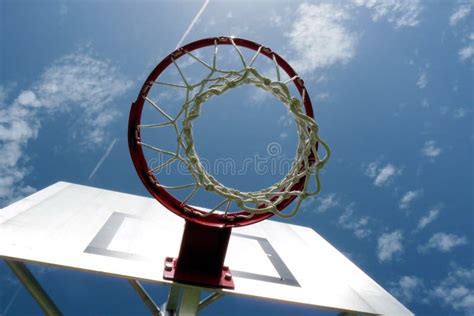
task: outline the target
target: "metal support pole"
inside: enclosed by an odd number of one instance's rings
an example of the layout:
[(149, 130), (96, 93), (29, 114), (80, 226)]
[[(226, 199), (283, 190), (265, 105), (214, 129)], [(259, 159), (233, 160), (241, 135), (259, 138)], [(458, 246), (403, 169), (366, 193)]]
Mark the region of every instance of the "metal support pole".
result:
[(34, 299), (46, 315), (51, 316), (58, 316), (63, 315), (59, 309), (40, 284), (36, 279), (31, 272), (23, 262), (12, 260), (5, 260), (8, 266), (9, 266), (16, 276)]
[(149, 309), (153, 316), (161, 316), (162, 314), (160, 308), (155, 304), (153, 300), (146, 291), (143, 287), (137, 280), (132, 280), (130, 279), (128, 280), (130, 284), (134, 289), (147, 307)]
[(198, 311), (200, 311), (209, 305), (216, 301), (224, 295), (224, 293), (220, 292), (215, 292), (199, 302), (198, 307)]
[(175, 315), (178, 308), (178, 306), (181, 294), (181, 289), (180, 287), (176, 285), (172, 285), (168, 296), (167, 302), (162, 305), (162, 309), (165, 316), (173, 316)]
[(200, 294), (200, 290), (196, 288), (189, 287), (185, 287), (184, 289), (183, 287), (183, 294), (181, 300), (181, 302), (178, 313), (178, 316), (194, 316), (197, 314), (199, 302)]

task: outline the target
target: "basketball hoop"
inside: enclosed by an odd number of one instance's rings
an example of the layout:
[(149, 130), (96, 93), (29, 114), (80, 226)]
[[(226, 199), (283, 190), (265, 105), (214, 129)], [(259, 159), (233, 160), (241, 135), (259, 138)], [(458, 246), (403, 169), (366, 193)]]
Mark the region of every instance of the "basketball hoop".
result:
[[(284, 59), (267, 47), (245, 39), (230, 37), (216, 37), (198, 40), (176, 50), (162, 60), (145, 81), (136, 100), (132, 105), (129, 120), (128, 135), (131, 157), (139, 177), (152, 196), (170, 210), (186, 220), (185, 228), (178, 258), (167, 257), (165, 261), (164, 278), (170, 280), (202, 286), (228, 288), (234, 288), (231, 270), (223, 265), (232, 228), (256, 223), (273, 215), (288, 218), (296, 214), (305, 198), (317, 195), (320, 191), (319, 172), (329, 158), (330, 151), (328, 146), (318, 135), (319, 128), (314, 120), (311, 101), (302, 80)], [(202, 106), (210, 99), (242, 85), (252, 85), (271, 94), (284, 104), (296, 122), (298, 135), (298, 144), (294, 161), (287, 175), (277, 183), (267, 188), (252, 192), (243, 192), (225, 186), (207, 172), (195, 150), (192, 128), (194, 120), (199, 118)], [(157, 101), (150, 97), (150, 89), (157, 86), (166, 86), (184, 89), (186, 97), (177, 115), (173, 117), (166, 112)], [(171, 126), (177, 136), (177, 147), (174, 152), (149, 143), (142, 138), (142, 129), (158, 129)], [(194, 182), (172, 186), (161, 183), (157, 178), (157, 174), (165, 167), (176, 162), (184, 163)], [(186, 55), (204, 67), (208, 71), (203, 79), (191, 85), (176, 61)], [(229, 45), (233, 47), (241, 64), (237, 70), (223, 70), (216, 65), (219, 45)], [(190, 205), (193, 197), (198, 190), (204, 190), (220, 197), (222, 201), (207, 211)], [(253, 65), (260, 54), (270, 59), (275, 67), (277, 80), (273, 81), (260, 73)], [(166, 122), (147, 124), (140, 123), (145, 103), (155, 110)], [(144, 154), (144, 148), (160, 154), (170, 156), (168, 160), (156, 167), (149, 166)], [(182, 83), (173, 83), (160, 81), (160, 76), (172, 64), (175, 68)], [(213, 53), (212, 64), (208, 64), (194, 52), (208, 47), (214, 48)], [(191, 190), (184, 199), (179, 199), (170, 192), (174, 190)], [(250, 61), (245, 60), (241, 47), (255, 52)], [(302, 101), (291, 95), (288, 84), (294, 84)], [(309, 191), (309, 185), (311, 176), (315, 177), (315, 190)], [(321, 159), (318, 154), (318, 144), (323, 146), (325, 154)], [(283, 212), (296, 199), (296, 204), (290, 212)], [(285, 72), (289, 79), (282, 81), (281, 71)], [(231, 204), (235, 204), (239, 210), (231, 210)]]
[[(200, 224), (219, 227), (234, 227), (247, 225), (266, 219), (274, 214), (286, 218), (296, 214), (305, 198), (319, 194), (320, 188), (319, 171), (328, 159), (330, 151), (326, 144), (318, 135), (318, 126), (314, 120), (311, 101), (303, 81), (286, 61), (270, 49), (248, 40), (230, 37), (218, 37), (199, 40), (186, 45), (174, 51), (161, 61), (148, 77), (131, 109), (129, 124), (129, 144), (131, 156), (137, 172), (145, 186), (152, 195), (170, 210), (183, 218)], [(222, 94), (241, 85), (252, 85), (274, 95), (285, 105), (293, 116), (297, 125), (299, 140), (296, 156), (292, 168), (281, 181), (267, 188), (253, 192), (243, 192), (223, 185), (205, 170), (195, 150), (192, 129), (192, 122), (199, 117), (202, 105), (211, 98)], [(172, 85), (186, 90), (186, 99), (179, 114), (175, 117), (168, 115), (159, 104), (148, 96), (151, 86)], [(160, 128), (170, 125), (177, 130), (177, 152), (165, 151), (141, 140), (141, 129)], [(178, 186), (168, 186), (161, 183), (154, 174), (166, 165), (175, 162), (185, 163), (195, 182)], [(193, 85), (189, 84), (176, 61), (186, 55), (208, 68), (209, 74), (203, 80)], [(232, 45), (242, 64), (242, 69), (232, 71), (219, 69), (217, 65), (218, 45)], [(221, 196), (223, 201), (206, 212), (188, 204), (197, 190), (205, 190)], [(274, 62), (277, 75), (277, 82), (265, 77), (252, 67), (255, 61), (261, 54)], [(158, 124), (140, 124), (143, 107), (147, 103), (158, 111), (168, 122)], [(143, 147), (162, 153), (170, 154), (171, 158), (160, 166), (152, 168), (148, 165), (143, 152)], [(159, 77), (170, 64), (175, 66), (183, 83), (179, 84), (160, 82)], [(214, 47), (213, 62), (211, 66), (192, 52), (209, 46)], [(187, 189), (191, 191), (186, 199), (179, 200), (170, 191)], [(297, 98), (291, 96), (287, 85), (293, 82), (300, 95), (303, 106)], [(239, 47), (256, 51), (251, 61), (246, 61)], [(316, 177), (316, 190), (308, 191), (309, 180), (312, 175)], [(287, 213), (282, 211), (296, 199), (296, 207)], [(320, 158), (317, 151), (319, 143), (324, 147), (325, 156)], [(280, 75), (281, 69), (291, 78), (283, 83)], [(240, 210), (230, 211), (231, 202), (235, 204)], [(181, 126), (176, 122), (182, 118)]]

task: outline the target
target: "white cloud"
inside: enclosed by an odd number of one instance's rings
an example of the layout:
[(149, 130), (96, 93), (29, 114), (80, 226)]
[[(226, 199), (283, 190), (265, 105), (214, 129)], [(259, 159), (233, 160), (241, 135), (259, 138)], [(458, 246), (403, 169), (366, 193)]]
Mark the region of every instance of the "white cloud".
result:
[(279, 27), (283, 25), (283, 19), (281, 15), (277, 14), (275, 10), (272, 10), (269, 16), (270, 22), (270, 24), (274, 27)]
[(59, 13), (60, 17), (63, 17), (67, 15), (69, 10), (67, 6), (68, 5), (62, 4), (61, 5), (59, 9)]
[(291, 48), (295, 51), (296, 56), (291, 63), (301, 73), (308, 72), (318, 68), (322, 68), (331, 66), (337, 63), (344, 63), (353, 58), (356, 41), (356, 37), (349, 29), (344, 26), (344, 22), (349, 19), (350, 15), (342, 6), (338, 6), (334, 4), (312, 4), (302, 3), (297, 10), (297, 16), (290, 30), (286, 35), (289, 39)]
[(464, 245), (468, 243), (466, 238), (457, 235), (440, 232), (433, 235), (426, 244), (419, 247), (418, 250), (421, 252), (426, 252), (430, 249), (434, 249), (438, 250), (442, 252), (450, 252), (453, 248)]
[[(439, 281), (426, 283), (421, 278), (414, 276), (403, 276), (396, 282), (390, 282), (390, 292), (404, 303), (409, 303), (415, 301), (431, 304), (439, 304), (457, 311), (455, 314), (474, 315), (474, 267), (468, 268), (464, 268), (460, 267), (455, 264), (451, 264), (451, 268), (446, 277)], [(449, 312), (450, 315), (455, 313)]]
[(427, 86), (428, 82), (427, 74), (425, 70), (424, 70), (421, 72), (416, 84), (420, 89), (424, 89)]
[(411, 302), (415, 297), (419, 297), (419, 293), (423, 286), (423, 283), (421, 279), (415, 276), (402, 276), (399, 281), (395, 282), (396, 283), (391, 283), (390, 292), (395, 296), (405, 303)]
[[(16, 106), (7, 106), (2, 102), (0, 113), (0, 206), (5, 202), (17, 199), (24, 194), (34, 190), (29, 186), (21, 185), (21, 182), (28, 173), (28, 168), (19, 165), (20, 160), (27, 160), (28, 156), (23, 151), (26, 144), (29, 140), (37, 137), (39, 127), (39, 123), (32, 119), (31, 111), (29, 111), (15, 102)], [(6, 94), (3, 98), (4, 103), (7, 97)]]
[(131, 82), (125, 78), (110, 62), (97, 59), (86, 53), (77, 53), (62, 57), (48, 67), (34, 86), (20, 92), (18, 96), (8, 105), (6, 101), (5, 89), (1, 88), (2, 95), (0, 115), (0, 176), (0, 205), (19, 198), (34, 191), (32, 187), (23, 185), (23, 180), (32, 170), (27, 164), (28, 156), (25, 150), (28, 143), (37, 138), (41, 125), (40, 119), (45, 111), (50, 114), (67, 111), (77, 107), (82, 114), (79, 117), (80, 126), (79, 139), (87, 144), (96, 145), (100, 144), (105, 140), (107, 128), (117, 115), (117, 110), (111, 109), (110, 105), (114, 99), (122, 94), (131, 86)]
[(130, 88), (131, 84), (110, 62), (95, 58), (89, 54), (79, 53), (65, 56), (59, 59), (43, 73), (38, 83), (34, 86), (33, 90), (41, 107), (51, 110), (59, 110), (63, 111), (75, 107), (80, 107), (83, 114), (81, 132), (88, 144), (100, 144), (104, 141), (107, 127), (118, 115), (118, 111), (110, 107), (111, 102)]
[(465, 108), (459, 107), (461, 108), (454, 109), (453, 113), (453, 117), (456, 119), (458, 119), (462, 118), (466, 116), (467, 112)]
[(21, 92), (17, 99), (18, 104), (28, 106), (34, 106), (32, 107), (40, 106), (40, 104), (36, 97), (35, 93), (33, 91), (27, 90)]
[(428, 140), (430, 141), (426, 141), (421, 151), (423, 155), (430, 158), (434, 158), (438, 156), (442, 153), (442, 149), (436, 146), (436, 142), (433, 140)]
[[(10, 161), (11, 157), (16, 155), (17, 149), (16, 151), (15, 146), (20, 145), (32, 138), (36, 138), (40, 123), (32, 121), (31, 112), (17, 105), (18, 106), (11, 107), (4, 110), (0, 110), (0, 140), (3, 146), (8, 146), (12, 151), (2, 153), (2, 162), (7, 163)], [(11, 166), (15, 165), (16, 159), (13, 159), (14, 161)]]
[(420, 195), (422, 191), (421, 190), (418, 190), (414, 191), (409, 191), (402, 197), (400, 201), (400, 205), (399, 205), (401, 209), (405, 209), (409, 208), (411, 202), (415, 199)]
[(461, 60), (462, 61), (473, 58), (474, 54), (474, 33), (471, 33), (467, 38), (467, 45), (464, 47), (459, 51), (459, 57)]
[(281, 115), (279, 119), (278, 120), (278, 124), (283, 127), (295, 126), (295, 121), (293, 117), (289, 115)]
[(440, 109), (440, 114), (443, 115), (452, 115), (453, 118), (457, 120), (460, 119), (464, 118), (469, 114), (473, 111), (472, 110), (468, 108), (464, 107), (458, 107), (454, 108), (446, 106), (441, 106)]
[(354, 216), (353, 206), (351, 203), (346, 209), (342, 215), (338, 219), (338, 224), (343, 228), (352, 231), (356, 237), (360, 239), (368, 237), (371, 233), (371, 231), (368, 227), (369, 219), (368, 217), (358, 217)]
[(453, 26), (457, 24), (462, 20), (469, 15), (471, 11), (474, 4), (473, 0), (472, 2), (458, 4), (458, 5), (454, 10), (449, 20), (450, 21), (450, 25)]
[(429, 101), (425, 98), (423, 98), (421, 105), (422, 107), (427, 108), (431, 105), (430, 104)]
[(447, 277), (437, 284), (433, 289), (429, 291), (429, 295), (438, 302), (440, 301), (445, 305), (449, 306), (455, 310), (463, 312), (467, 315), (474, 315), (474, 268), (468, 269), (456, 267), (453, 267), (452, 271), (449, 272)]
[(295, 122), (293, 117), (289, 115), (281, 115), (277, 122), (284, 130), (282, 130), (279, 136), (280, 139), (283, 140), (287, 139), (289, 135), (288, 132), (287, 128), (295, 125)]
[(3, 107), (7, 97), (8, 93), (8, 89), (5, 87), (1, 85), (0, 86), (0, 105)]
[(420, 218), (420, 219), (418, 222), (417, 229), (419, 230), (423, 229), (432, 222), (439, 216), (440, 210), (439, 208), (432, 208), (428, 213), (428, 214)]
[(330, 96), (328, 92), (321, 92), (323, 93), (319, 93), (315, 95), (316, 99), (322, 101), (327, 100), (329, 97)]
[(318, 197), (317, 201), (318, 207), (317, 205), (316, 211), (320, 213), (326, 212), (326, 211), (339, 205), (339, 203), (334, 193), (330, 193), (323, 196)]
[[(455, 26), (462, 21), (467, 20), (467, 28), (463, 29), (462, 32), (464, 37), (463, 41), (466, 45), (460, 49), (458, 53), (460, 61), (470, 60), (474, 61), (474, 33), (472, 33), (472, 19), (471, 14), (474, 7), (474, 1), (470, 0), (463, 3), (459, 3), (454, 9), (452, 14), (450, 17), (450, 25)], [(467, 33), (466, 29), (467, 30), (471, 31), (471, 33)]]
[(401, 174), (402, 170), (398, 168), (396, 168), (393, 164), (389, 163), (384, 166), (385, 167), (380, 167), (380, 162), (371, 162), (366, 169), (365, 172), (366, 175), (371, 178), (374, 178), (374, 185), (378, 186), (382, 186), (387, 185), (391, 182), (394, 176)]
[(377, 171), (379, 164), (378, 162), (371, 162), (366, 169), (365, 174), (371, 178), (377, 177), (376, 176), (378, 172)]
[(372, 18), (375, 22), (385, 18), (389, 23), (393, 24), (395, 28), (406, 27), (412, 27), (418, 25), (420, 21), (420, 15), (423, 9), (419, 0), (352, 0), (353, 3), (358, 6), (364, 6), (372, 12)]
[(393, 257), (397, 254), (401, 253), (403, 250), (402, 239), (403, 241), (403, 235), (401, 231), (397, 230), (391, 233), (385, 233), (380, 236), (378, 240), (377, 255), (380, 262), (391, 261)]
[(261, 105), (266, 103), (264, 102), (269, 102), (269, 100), (274, 100), (271, 98), (275, 97), (272, 94), (262, 89), (251, 89), (253, 90), (249, 90), (246, 94), (247, 99), (248, 97), (248, 102), (246, 102), (246, 104), (251, 105)]
[(389, 184), (393, 177), (401, 173), (401, 170), (396, 168), (395, 166), (390, 163), (387, 163), (383, 168), (379, 168), (378, 173), (374, 180), (374, 185), (379, 186), (383, 186)]

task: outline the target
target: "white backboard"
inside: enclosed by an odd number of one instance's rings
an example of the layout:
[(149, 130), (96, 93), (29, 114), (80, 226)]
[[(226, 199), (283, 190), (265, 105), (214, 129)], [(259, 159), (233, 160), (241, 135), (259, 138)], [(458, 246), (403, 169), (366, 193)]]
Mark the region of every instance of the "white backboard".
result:
[[(172, 282), (163, 279), (163, 266), (165, 257), (178, 255), (184, 224), (183, 220), (167, 210), (154, 199), (63, 182), (59, 182), (0, 210), (0, 257), (29, 261), (167, 284)], [(350, 311), (371, 314), (394, 315), (413, 315), (410, 311), (319, 235), (310, 228), (266, 220), (257, 224), (233, 230), (226, 259), (234, 277), (235, 290), (223, 290), (224, 294), (250, 296), (342, 311)]]

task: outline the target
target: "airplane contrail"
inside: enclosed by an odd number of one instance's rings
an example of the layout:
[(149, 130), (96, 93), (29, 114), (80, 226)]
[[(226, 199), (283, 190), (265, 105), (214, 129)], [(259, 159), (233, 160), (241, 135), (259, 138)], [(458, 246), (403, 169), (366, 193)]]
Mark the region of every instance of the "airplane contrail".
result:
[[(196, 15), (193, 19), (188, 27), (182, 36), (176, 47), (177, 48), (179, 48), (198, 20), (206, 8), (210, 1), (211, 0), (205, 0), (202, 6)], [(115, 138), (109, 146), (107, 150), (88, 177), (89, 181), (93, 177), (101, 166), (102, 162), (103, 163), (110, 153), (117, 140), (117, 138)]]
[(93, 170), (90, 174), (88, 178), (90, 180), (96, 173), (101, 166), (102, 162), (103, 163), (110, 153), (118, 139), (116, 137), (111, 143), (108, 148), (104, 155), (101, 158)]
[(18, 288), (8, 304), (7, 304), (5, 309), (1, 315), (6, 316), (9, 310), (13, 303), (16, 299), (20, 292), (23, 286), (20, 284)]
[(177, 45), (176, 48), (179, 48), (182, 44), (184, 40), (187, 36), (191, 30), (194, 26), (194, 25), (197, 21), (206, 8), (210, 0), (205, 0), (204, 4), (202, 6), (184, 33)]

